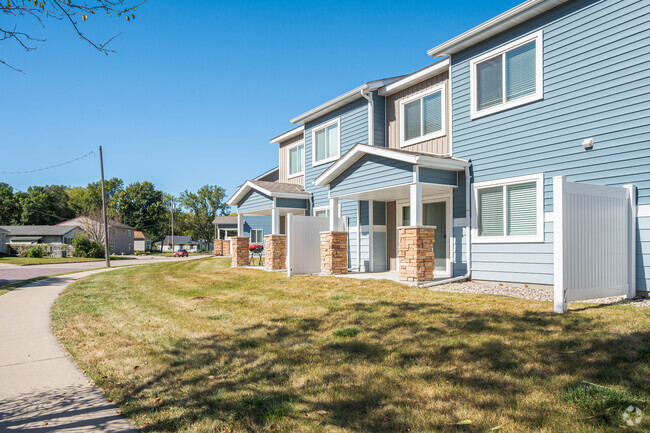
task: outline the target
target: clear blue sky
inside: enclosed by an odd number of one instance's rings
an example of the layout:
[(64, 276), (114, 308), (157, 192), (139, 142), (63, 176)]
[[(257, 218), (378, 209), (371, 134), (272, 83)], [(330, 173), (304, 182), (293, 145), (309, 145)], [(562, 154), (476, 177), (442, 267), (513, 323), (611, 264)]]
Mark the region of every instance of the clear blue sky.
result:
[[(67, 23), (47, 22), (44, 30), (19, 21), (19, 29), (30, 29), (48, 40), (29, 53), (19, 50), (10, 42), (0, 42), (0, 57), (27, 72), (23, 75), (0, 66), (1, 102), (0, 107), (0, 172), (34, 169), (71, 159), (103, 145), (106, 177), (121, 177), (126, 184), (147, 179), (166, 192), (177, 194), (186, 189), (195, 190), (205, 184), (221, 184), (231, 195), (241, 182), (277, 166), (278, 152), (269, 139), (293, 127), (289, 119), (370, 80), (413, 72), (432, 63), (425, 51), (518, 4), (517, 0), (393, 1), (319, 2), (255, 1), (244, 2), (151, 0), (139, 8), (134, 22), (94, 15), (80, 25), (98, 40), (122, 33), (111, 45), (119, 52), (108, 56), (98, 53), (75, 35)], [(0, 179), (23, 191), (30, 185), (56, 184), (83, 185), (98, 179), (98, 158), (91, 157), (61, 168), (25, 175), (0, 175)]]

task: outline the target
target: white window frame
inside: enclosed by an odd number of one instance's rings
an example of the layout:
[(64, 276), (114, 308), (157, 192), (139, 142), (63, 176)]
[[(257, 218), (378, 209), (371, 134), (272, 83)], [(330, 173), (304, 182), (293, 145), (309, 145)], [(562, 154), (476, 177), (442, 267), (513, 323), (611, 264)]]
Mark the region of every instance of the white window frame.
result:
[(316, 216), (317, 211), (318, 212), (327, 211), (328, 213), (329, 214), (324, 217), (330, 218), (329, 217), (330, 206), (321, 206), (317, 207), (314, 207), (313, 210), (313, 216)]
[[(305, 156), (305, 144), (303, 140), (299, 142), (291, 145), (287, 147), (287, 179), (291, 179), (300, 176), (304, 175), (305, 171), (305, 163), (306, 165)], [(303, 146), (303, 156), (302, 160), (303, 170), (294, 174), (290, 174), (291, 165), (290, 162), (290, 154), (292, 149), (300, 147)]]
[[(474, 183), (472, 187), (472, 243), (544, 243), (544, 173), (536, 174), (482, 182)], [(537, 233), (534, 235), (527, 235), (511, 236), (505, 235), (507, 223), (507, 198), (504, 186), (536, 181), (536, 213)], [(504, 236), (479, 236), (478, 222), (478, 192), (482, 189), (489, 188), (499, 186), (504, 187), (503, 207), (504, 225)]]
[[(408, 98), (406, 98), (400, 101), (400, 147), (404, 147), (416, 144), (425, 141), (441, 137), (446, 134), (446, 92), (445, 85), (441, 84), (430, 89), (423, 93), (419, 93)], [(405, 105), (419, 99), (421, 101), (426, 97), (437, 92), (441, 92), (441, 104), (442, 113), (441, 120), (442, 126), (441, 130), (425, 135), (420, 136), (409, 140), (404, 140), (405, 124), (405, 118), (404, 109)], [(424, 111), (421, 102), (420, 107), (420, 121), (421, 133), (424, 126)]]
[[(471, 118), (475, 119), (543, 99), (543, 31), (540, 30), (475, 58), (470, 60), (470, 78), (471, 108)], [(481, 110), (478, 110), (477, 91), (477, 79), (476, 72), (478, 64), (495, 57), (502, 56), (513, 49), (526, 44), (536, 40), (536, 93), (510, 101), (506, 101), (506, 87), (505, 78), (506, 74), (505, 67), (506, 69), (505, 57), (502, 63), (502, 82), (503, 102), (498, 105)]]
[[(312, 140), (311, 144), (312, 148), (312, 165), (313, 167), (331, 162), (339, 159), (341, 151), (341, 131), (340, 118), (336, 118), (329, 121), (320, 124), (312, 128), (311, 134)], [(317, 132), (334, 124), (337, 124), (338, 142), (338, 148), (337, 153), (335, 156), (328, 158), (322, 160), (316, 161), (315, 156), (316, 153), (315, 148), (315, 137)]]
[[(253, 243), (259, 244), (264, 242), (264, 230), (262, 229), (251, 229), (249, 234), (250, 242)], [(262, 241), (257, 241), (259, 240), (253, 241), (253, 232), (262, 232), (261, 237), (262, 237)]]

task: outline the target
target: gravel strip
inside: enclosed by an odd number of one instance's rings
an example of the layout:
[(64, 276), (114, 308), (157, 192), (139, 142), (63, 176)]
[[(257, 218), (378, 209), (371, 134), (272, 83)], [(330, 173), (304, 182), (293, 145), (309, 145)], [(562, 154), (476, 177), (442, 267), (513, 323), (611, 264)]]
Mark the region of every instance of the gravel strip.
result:
[[(464, 282), (457, 282), (428, 287), (431, 291), (473, 294), (486, 294), (511, 297), (529, 300), (549, 302), (553, 302), (553, 288), (544, 286), (530, 286), (526, 285), (490, 282), (466, 281)], [(650, 308), (650, 299), (646, 298), (637, 298), (630, 300), (626, 300), (624, 296), (617, 296), (588, 300), (590, 301), (578, 301), (599, 304), (629, 304), (636, 307), (645, 308)]]

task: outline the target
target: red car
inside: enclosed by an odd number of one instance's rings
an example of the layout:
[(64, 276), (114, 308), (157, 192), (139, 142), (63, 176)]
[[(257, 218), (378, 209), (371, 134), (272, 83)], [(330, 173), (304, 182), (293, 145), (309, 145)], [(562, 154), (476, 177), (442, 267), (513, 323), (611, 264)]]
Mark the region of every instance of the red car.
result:
[(188, 257), (189, 255), (188, 251), (184, 249), (179, 249), (179, 250), (173, 253), (173, 257)]

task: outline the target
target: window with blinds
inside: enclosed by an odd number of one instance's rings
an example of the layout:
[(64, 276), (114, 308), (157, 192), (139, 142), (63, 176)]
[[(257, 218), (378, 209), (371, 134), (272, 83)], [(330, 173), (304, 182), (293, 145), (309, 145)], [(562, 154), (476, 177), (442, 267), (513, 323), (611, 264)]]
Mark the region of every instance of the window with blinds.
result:
[(300, 145), (289, 149), (289, 175), (298, 175), (304, 173), (304, 145)]
[(542, 68), (540, 62), (541, 56), (542, 32), (521, 39), (471, 61), (472, 73), (472, 116), (478, 116), (488, 114), (542, 98), (541, 80)]
[(539, 235), (538, 230), (538, 196), (537, 192), (538, 182), (534, 180), (525, 182), (486, 187), (477, 189), (478, 223), (478, 236), (483, 237), (511, 237)]
[(440, 87), (429, 93), (401, 103), (402, 130), (402, 136), (401, 145), (406, 146), (424, 140), (434, 138), (438, 136), (444, 135), (444, 89)]
[(323, 163), (338, 158), (339, 154), (339, 124), (338, 120), (333, 123), (324, 126), (313, 131), (313, 145), (314, 149), (313, 154), (313, 163)]

